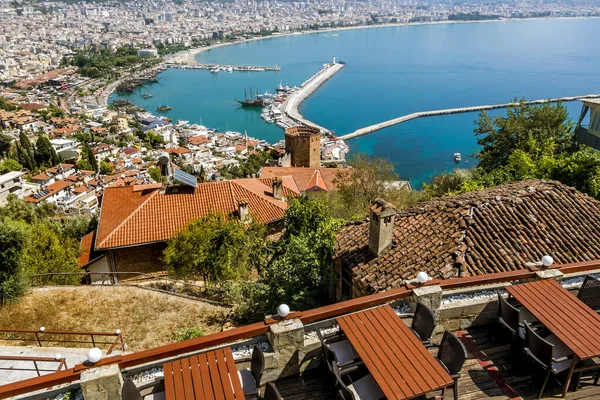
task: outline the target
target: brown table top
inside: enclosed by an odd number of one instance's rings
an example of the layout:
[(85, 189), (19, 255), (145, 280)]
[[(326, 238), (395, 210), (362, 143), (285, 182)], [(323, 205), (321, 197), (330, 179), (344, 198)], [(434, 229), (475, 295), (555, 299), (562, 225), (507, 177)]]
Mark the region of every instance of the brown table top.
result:
[(434, 357), (428, 351), (410, 329), (395, 313), (390, 306), (384, 306), (336, 318), (337, 322), (388, 399), (410, 399), (441, 388), (449, 386), (454, 382), (446, 371)]
[(232, 349), (228, 347), (165, 363), (163, 367), (164, 372), (165, 394), (167, 400), (241, 400), (245, 399), (231, 350)]
[(600, 316), (557, 282), (551, 279), (546, 279), (507, 287), (507, 291), (513, 296), (544, 325), (564, 343), (580, 360), (588, 359), (600, 355)]

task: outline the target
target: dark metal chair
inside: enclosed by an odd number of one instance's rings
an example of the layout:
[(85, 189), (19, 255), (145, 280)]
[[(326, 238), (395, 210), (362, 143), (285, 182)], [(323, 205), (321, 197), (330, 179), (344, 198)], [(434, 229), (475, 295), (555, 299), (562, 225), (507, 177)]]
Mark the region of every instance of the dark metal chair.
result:
[(541, 397), (551, 374), (555, 375), (567, 370), (571, 365), (572, 360), (568, 357), (572, 354), (566, 346), (552, 335), (545, 339), (540, 336), (531, 326), (528, 322), (525, 322), (525, 351), (531, 360), (538, 364), (547, 371), (544, 381), (538, 394), (537, 399)]
[(359, 400), (364, 399), (373, 400), (384, 399), (385, 395), (370, 373), (364, 374), (359, 378), (354, 380), (350, 378), (350, 374), (343, 374), (339, 373), (339, 369), (335, 364), (334, 366), (335, 376), (337, 380), (338, 391), (336, 395), (336, 400)]
[(266, 384), (263, 400), (281, 400), (282, 398), (278, 390), (273, 383), (270, 382)]
[(139, 390), (135, 384), (130, 378), (124, 380), (124, 383), (122, 389), (122, 399), (125, 400), (142, 400), (143, 398)]
[(412, 321), (411, 328), (416, 335), (419, 339), (426, 347), (430, 347), (431, 343), (430, 344), (431, 337), (435, 328), (437, 324), (435, 316), (433, 312), (426, 306), (421, 303), (418, 303), (414, 314), (412, 314)]
[(498, 302), (499, 308), (498, 312), (497, 321), (501, 327), (510, 333), (514, 337), (518, 334), (519, 328), (519, 310), (515, 307), (508, 303), (506, 299), (505, 300), (499, 292), (498, 294)]
[(264, 370), (265, 362), (263, 352), (258, 346), (254, 345), (252, 355), (250, 369), (239, 370), (238, 373), (246, 399), (258, 399), (258, 389)]
[(323, 337), (317, 329), (317, 334), (321, 342), (324, 356), (327, 367), (329, 371), (335, 374), (339, 373), (343, 374), (357, 370), (357, 366), (362, 364), (362, 361), (349, 341), (341, 332)]
[[(445, 331), (437, 354), (437, 359), (448, 372), (454, 381), (453, 387), (454, 400), (458, 400), (458, 380), (461, 375), (460, 371), (467, 357), (467, 352), (462, 342), (453, 334), (448, 331)], [(445, 387), (442, 393), (442, 397), (444, 396), (446, 388)]]
[(598, 313), (600, 310), (600, 280), (588, 275), (585, 279), (579, 290), (577, 297), (584, 303)]

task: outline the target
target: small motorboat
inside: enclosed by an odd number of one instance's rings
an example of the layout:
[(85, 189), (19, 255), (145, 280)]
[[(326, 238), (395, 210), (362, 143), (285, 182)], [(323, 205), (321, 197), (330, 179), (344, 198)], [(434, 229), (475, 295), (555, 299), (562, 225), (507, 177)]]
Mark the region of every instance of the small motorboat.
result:
[(454, 158), (455, 162), (459, 163), (462, 159), (461, 154), (459, 153), (454, 153)]

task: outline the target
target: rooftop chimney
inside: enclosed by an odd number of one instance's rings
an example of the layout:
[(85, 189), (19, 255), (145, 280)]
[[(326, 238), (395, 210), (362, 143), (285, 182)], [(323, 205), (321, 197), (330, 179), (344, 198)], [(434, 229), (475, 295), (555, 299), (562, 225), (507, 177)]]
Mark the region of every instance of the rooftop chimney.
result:
[(393, 236), (396, 211), (392, 204), (389, 203), (382, 199), (376, 199), (372, 204), (370, 208), (369, 248), (374, 255), (379, 256), (385, 252), (391, 246)]
[(238, 202), (238, 211), (240, 220), (244, 222), (245, 221), (249, 218), (249, 209), (248, 200), (246, 199), (239, 199)]
[(275, 178), (272, 180), (273, 196), (276, 200), (283, 200), (283, 186), (282, 179), (280, 178)]

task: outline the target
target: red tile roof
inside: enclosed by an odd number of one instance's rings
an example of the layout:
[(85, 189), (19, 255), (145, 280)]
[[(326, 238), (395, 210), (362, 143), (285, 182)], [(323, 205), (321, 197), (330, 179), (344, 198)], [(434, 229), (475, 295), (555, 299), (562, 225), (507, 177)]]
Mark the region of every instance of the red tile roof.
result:
[(336, 179), (338, 181), (338, 176), (351, 173), (351, 169), (324, 168), (318, 169), (297, 167), (263, 167), (261, 171), (261, 178), (270, 178), (288, 176), (292, 176), (296, 183), (300, 191), (320, 190), (333, 191), (337, 189)]
[(312, 176), (307, 185), (306, 188), (307, 191), (328, 191), (328, 188), (323, 179), (321, 175), (319, 170), (317, 169)]
[(368, 247), (369, 235), (369, 222), (354, 223), (345, 227), (338, 233), (335, 254), (352, 271), (354, 283), (360, 286), (363, 294), (382, 291), (397, 287), (406, 279), (413, 279), (419, 271), (424, 271), (433, 277), (442, 279), (524, 269), (527, 262), (537, 262), (548, 253), (559, 264), (600, 259), (600, 202), (572, 188), (555, 181), (530, 180), (425, 202), (409, 209), (400, 211), (396, 214), (392, 248), (377, 257), (371, 254)]
[(166, 152), (170, 154), (176, 154), (180, 156), (184, 154), (190, 153), (190, 150), (186, 148), (180, 147), (176, 148), (168, 148), (164, 150)]
[[(271, 179), (239, 179), (230, 181), (212, 182), (200, 184), (196, 189), (183, 186), (167, 188), (165, 193), (155, 189), (141, 190), (135, 186), (119, 188), (106, 188), (104, 192), (95, 249), (107, 249), (168, 240), (191, 221), (211, 212), (236, 213), (239, 199), (247, 199), (249, 203), (249, 211), (260, 223), (269, 223), (283, 218), (288, 202), (273, 199)], [(284, 196), (299, 195), (299, 189), (287, 179), (284, 183)]]
[(89, 263), (91, 255), (93, 251), (93, 241), (95, 232), (90, 232), (81, 239), (80, 246), (80, 255), (78, 261), (79, 267), (83, 267)]
[(187, 139), (188, 143), (192, 144), (193, 145), (199, 145), (207, 143), (211, 142), (210, 141), (210, 139), (208, 137), (204, 136), (192, 136), (194, 137), (190, 137)]

